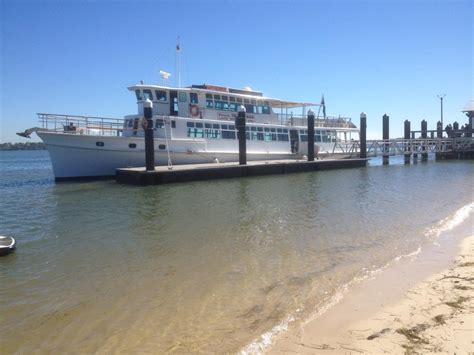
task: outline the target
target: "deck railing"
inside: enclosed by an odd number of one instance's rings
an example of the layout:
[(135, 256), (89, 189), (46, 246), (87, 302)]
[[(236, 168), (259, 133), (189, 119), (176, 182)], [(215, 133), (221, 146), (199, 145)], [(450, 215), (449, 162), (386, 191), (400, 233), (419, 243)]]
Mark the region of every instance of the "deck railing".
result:
[(88, 116), (68, 115), (57, 114), (37, 113), (39, 121), (41, 122), (43, 130), (44, 129), (73, 134), (88, 134), (107, 136), (120, 136), (123, 132), (123, 119), (99, 117)]
[[(324, 118), (319, 117), (315, 119), (315, 127), (327, 127), (350, 128), (356, 128), (356, 126), (352, 123), (351, 118), (343, 117), (338, 117), (328, 116)], [(307, 117), (299, 115), (285, 114), (278, 114), (278, 122), (274, 122), (281, 124), (291, 126), (307, 126)]]

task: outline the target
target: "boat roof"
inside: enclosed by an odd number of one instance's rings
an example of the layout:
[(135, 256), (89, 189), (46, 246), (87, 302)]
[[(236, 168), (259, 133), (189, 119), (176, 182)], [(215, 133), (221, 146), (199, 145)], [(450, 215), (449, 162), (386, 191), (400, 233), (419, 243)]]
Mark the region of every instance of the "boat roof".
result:
[(469, 100), (471, 101), (468, 101), (464, 107), (462, 112), (473, 112), (474, 110), (474, 100)]
[(276, 108), (280, 107), (285, 109), (290, 108), (294, 108), (306, 106), (322, 106), (318, 103), (302, 102), (283, 100), (274, 98), (266, 97), (260, 92), (252, 90), (248, 88), (242, 89), (235, 89), (212, 85), (193, 85), (190, 87), (183, 87), (179, 88), (175, 87), (170, 87), (158, 85), (137, 84), (128, 87), (128, 90), (133, 91), (139, 89), (162, 90), (168, 90), (191, 91), (195, 92), (197, 91), (215, 94), (228, 94), (250, 99), (268, 101), (272, 107)]

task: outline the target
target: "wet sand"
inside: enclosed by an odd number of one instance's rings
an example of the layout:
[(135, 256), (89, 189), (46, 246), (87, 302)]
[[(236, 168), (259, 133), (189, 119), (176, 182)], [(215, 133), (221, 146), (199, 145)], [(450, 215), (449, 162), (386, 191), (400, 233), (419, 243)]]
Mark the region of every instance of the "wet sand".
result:
[[(456, 261), (445, 257), (453, 246), (445, 248), (433, 248), (425, 257), (391, 266), (381, 272), (371, 280), (362, 283), (348, 294), (342, 301), (320, 317), (316, 317), (282, 335), (268, 352), (273, 353), (347, 354), (366, 353), (430, 353), (434, 352), (472, 354), (474, 349), (474, 235), (462, 240)], [(440, 267), (445, 270), (426, 276), (429, 271)]]

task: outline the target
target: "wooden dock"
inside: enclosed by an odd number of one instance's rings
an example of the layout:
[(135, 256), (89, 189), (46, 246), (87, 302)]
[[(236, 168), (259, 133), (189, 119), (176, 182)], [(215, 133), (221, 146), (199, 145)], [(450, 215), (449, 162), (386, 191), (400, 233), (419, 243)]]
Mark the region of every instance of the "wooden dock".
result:
[(120, 183), (136, 185), (140, 186), (206, 180), (247, 177), (317, 171), (326, 170), (365, 167), (368, 159), (354, 158), (356, 159), (334, 159), (310, 161), (302, 160), (286, 160), (252, 161), (247, 163), (247, 165), (241, 165), (237, 162), (229, 163), (219, 163), (184, 165), (179, 165), (173, 166), (171, 170), (166, 166), (156, 166), (154, 171), (146, 171), (145, 167), (131, 168), (120, 168), (116, 170), (116, 181)]

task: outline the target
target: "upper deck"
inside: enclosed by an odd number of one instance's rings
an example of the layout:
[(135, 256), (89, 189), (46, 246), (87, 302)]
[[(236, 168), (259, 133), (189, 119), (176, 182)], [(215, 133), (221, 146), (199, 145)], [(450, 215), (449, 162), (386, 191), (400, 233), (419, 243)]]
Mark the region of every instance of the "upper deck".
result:
[[(246, 108), (246, 115), (248, 122), (297, 126), (304, 126), (307, 110), (313, 108), (319, 111), (321, 105), (316, 103), (287, 101), (263, 96), (262, 92), (254, 91), (249, 88), (241, 89), (235, 89), (212, 85), (194, 85), (190, 87), (178, 88), (155, 85), (138, 84), (127, 88), (135, 93), (138, 106), (138, 114), (143, 115), (143, 103), (147, 98), (153, 102), (153, 114), (161, 116), (177, 116), (187, 118), (200, 118), (214, 120), (234, 120), (241, 105)], [(341, 117), (327, 117), (323, 119), (317, 116), (315, 126), (326, 127), (356, 128), (349, 118)], [(299, 114), (293, 114), (292, 109), (297, 109)]]

